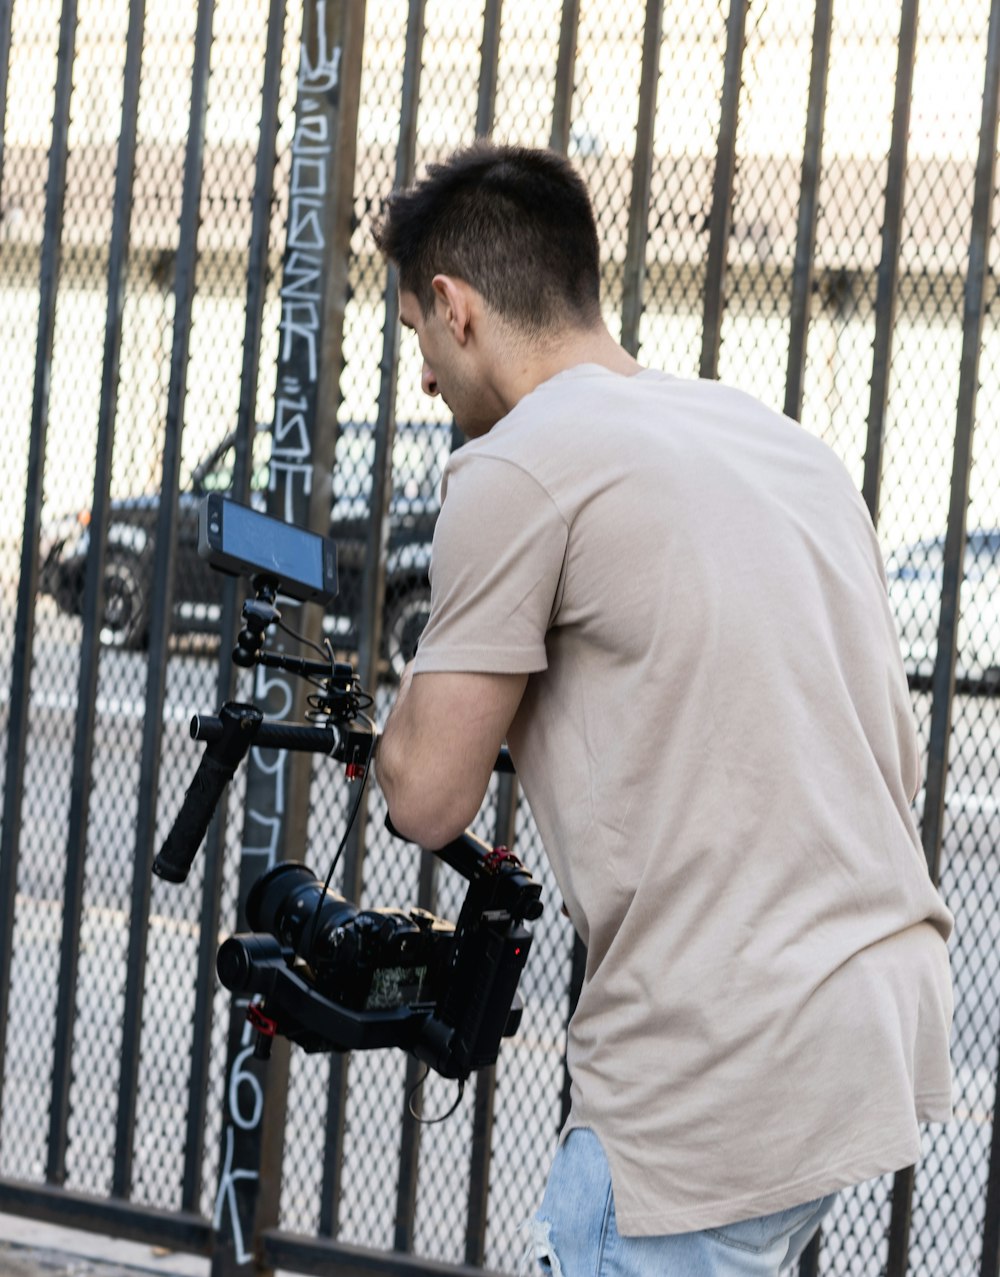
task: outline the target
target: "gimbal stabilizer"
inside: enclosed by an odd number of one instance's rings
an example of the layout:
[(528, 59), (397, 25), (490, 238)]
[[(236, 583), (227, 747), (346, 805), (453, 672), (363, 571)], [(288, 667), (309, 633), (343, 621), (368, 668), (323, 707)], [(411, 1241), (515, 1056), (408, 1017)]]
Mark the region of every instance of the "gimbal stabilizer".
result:
[[(470, 882), (456, 925), (419, 908), (360, 910), (296, 862), (281, 862), (263, 874), (250, 890), (246, 910), (251, 932), (232, 936), (220, 947), (216, 965), (221, 982), (233, 992), (253, 995), (248, 1016), (257, 1032), (257, 1053), (266, 1057), (272, 1036), (279, 1033), (310, 1051), (363, 1050), (390, 1046), (407, 1050), (446, 1077), (464, 1080), (471, 1071), (495, 1062), (501, 1038), (516, 1033), (521, 1013), (517, 986), (532, 940), (524, 923), (541, 915), (540, 886), (507, 848), (492, 848), (468, 832), (434, 852)], [(320, 690), (309, 699), (315, 715), (325, 721), (308, 724), (269, 722), (254, 704), (224, 703), (217, 716), (194, 716), (191, 737), (206, 744), (205, 752), (152, 869), (171, 883), (185, 880), (224, 790), (252, 746), (320, 752), (344, 763), (348, 779), (364, 784), (378, 734), (363, 710), (369, 702), (349, 664), (313, 661), (264, 650), (265, 630), (281, 617), (274, 603), (281, 584), (273, 575), (258, 572), (252, 577), (257, 595), (243, 604), (244, 623), (232, 659), (243, 667), (261, 664), (309, 679)]]

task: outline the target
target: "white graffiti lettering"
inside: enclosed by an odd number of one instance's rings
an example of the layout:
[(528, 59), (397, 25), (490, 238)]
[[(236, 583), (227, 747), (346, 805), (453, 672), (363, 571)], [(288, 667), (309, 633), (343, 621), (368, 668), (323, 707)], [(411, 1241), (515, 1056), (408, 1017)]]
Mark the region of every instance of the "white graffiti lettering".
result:
[(290, 248), (312, 250), (320, 253), (325, 245), (325, 240), (322, 221), (325, 205), (324, 201), (313, 197), (299, 195), (291, 204), (287, 243)]
[(295, 461), (307, 460), (310, 455), (308, 423), (306, 417), (307, 403), (305, 399), (293, 401), (281, 397), (277, 400), (273, 436), (274, 440), (273, 453), (278, 455), (279, 460), (289, 459)]
[[(228, 1093), (228, 1105), (230, 1115), (235, 1125), (243, 1130), (251, 1130), (257, 1126), (262, 1116), (264, 1099), (262, 1086), (258, 1078), (244, 1066), (247, 1059), (252, 1057), (254, 1048), (250, 1046), (239, 1053), (234, 1062), (229, 1080)], [(250, 1097), (251, 1105), (249, 1113), (244, 1114), (241, 1110), (240, 1101), (241, 1087)]]
[[(276, 398), (270, 469), (270, 490), (284, 492), (284, 520), (295, 522), (299, 497), (311, 495), (310, 407), (317, 380), (322, 307), (323, 266), (326, 247), (325, 218), (331, 139), (329, 114), (330, 94), (338, 86), (341, 48), (329, 49), (326, 36), (326, 0), (317, 0), (317, 39), (314, 61), (303, 41), (299, 70), (299, 96), (293, 144), (290, 199), (279, 325), (281, 335), (280, 361), (283, 366)], [(245, 1223), (240, 1214), (240, 1201), (252, 1213), (255, 1207), (238, 1190), (239, 1183), (258, 1181), (258, 1171), (234, 1167), (236, 1131), (254, 1131), (262, 1120), (264, 1087), (248, 1065), (253, 1053), (251, 1024), (243, 1021), (240, 1048), (230, 1066), (227, 1081), (224, 1160), (215, 1204), (214, 1223), (216, 1230), (228, 1219), (237, 1263), (244, 1264), (254, 1257), (245, 1245)], [(268, 869), (277, 862), (285, 804), (285, 752), (252, 748), (250, 757), (258, 777), (272, 779), (272, 802), (247, 807), (242, 854), (247, 857), (264, 857)], [(270, 700), (268, 718), (279, 721), (289, 716), (295, 698), (286, 676), (269, 676), (262, 665), (255, 672), (255, 700)], [(236, 1000), (234, 1007), (247, 1006), (246, 1000)]]
[[(244, 835), (245, 839), (242, 851), (244, 856), (262, 856), (266, 858), (266, 866), (269, 870), (276, 863), (282, 819), (280, 815), (267, 815), (249, 807), (246, 814), (247, 828)], [(263, 844), (251, 844), (247, 842), (251, 821), (267, 830), (267, 842)]]
[(291, 360), (294, 340), (298, 339), (306, 343), (309, 380), (315, 382), (318, 373), (317, 332), (319, 325), (319, 313), (317, 304), (313, 302), (291, 302), (285, 301), (279, 326), (283, 335), (282, 358), (287, 361)]
[(332, 51), (328, 51), (325, 28), (326, 0), (317, 0), (317, 54), (315, 63), (310, 63), (306, 40), (302, 45), (299, 73), (299, 89), (307, 89), (316, 93), (326, 93), (337, 87), (339, 81), (340, 47), (335, 47)]
[(312, 464), (288, 463), (276, 460), (272, 453), (272, 463), (270, 469), (270, 490), (275, 491), (277, 487), (277, 476), (279, 472), (286, 476), (284, 485), (285, 501), (284, 519), (290, 522), (294, 520), (295, 511), (294, 492), (296, 478), (302, 479), (302, 493), (307, 496), (311, 494)]
[(325, 152), (329, 144), (329, 129), (327, 117), (321, 111), (320, 102), (304, 97), (299, 101), (302, 109), (296, 124), (292, 148), (293, 155), (299, 154)]
[(224, 1215), (229, 1214), (236, 1261), (241, 1264), (249, 1262), (254, 1256), (246, 1249), (236, 1187), (239, 1181), (256, 1181), (260, 1178), (257, 1170), (233, 1168), (235, 1128), (228, 1124), (225, 1133), (226, 1144), (223, 1169), (220, 1178), (213, 1219), (213, 1225), (216, 1231), (220, 1231)]
[(293, 296), (317, 301), (320, 297), (321, 270), (322, 264), (321, 259), (314, 254), (296, 251), (290, 253), (284, 267), (283, 282), (280, 292), (282, 297)]
[(326, 195), (326, 175), (327, 167), (322, 156), (315, 158), (305, 155), (293, 156), (292, 173), (292, 191), (297, 195), (308, 194), (321, 197)]

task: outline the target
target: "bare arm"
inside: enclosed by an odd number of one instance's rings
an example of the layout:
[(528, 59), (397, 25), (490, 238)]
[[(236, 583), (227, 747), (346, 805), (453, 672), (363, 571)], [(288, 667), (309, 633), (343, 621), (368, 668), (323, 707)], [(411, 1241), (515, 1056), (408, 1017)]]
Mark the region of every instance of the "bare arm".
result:
[(401, 834), (428, 848), (436, 849), (460, 834), (473, 819), (482, 802), (499, 749), (528, 682), (526, 674), (436, 673), (415, 674), (408, 665), (400, 684), (399, 693), (380, 740), (375, 764), (379, 784), (385, 794), (392, 823)]

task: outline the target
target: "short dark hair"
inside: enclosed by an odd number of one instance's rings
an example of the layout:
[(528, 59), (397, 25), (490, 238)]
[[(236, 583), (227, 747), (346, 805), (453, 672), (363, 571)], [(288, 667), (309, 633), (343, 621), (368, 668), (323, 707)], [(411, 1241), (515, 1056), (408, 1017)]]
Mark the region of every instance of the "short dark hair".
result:
[(434, 307), (432, 280), (439, 273), (456, 276), (475, 288), (496, 313), (521, 327), (537, 331), (566, 322), (589, 327), (600, 317), (600, 260), (596, 225), (586, 185), (571, 164), (555, 151), (496, 144), (481, 139), (443, 162), (429, 165), (426, 176), (409, 189), (392, 192), (384, 202), (373, 232), (377, 246), (398, 268), (401, 288), (416, 295), (426, 317)]

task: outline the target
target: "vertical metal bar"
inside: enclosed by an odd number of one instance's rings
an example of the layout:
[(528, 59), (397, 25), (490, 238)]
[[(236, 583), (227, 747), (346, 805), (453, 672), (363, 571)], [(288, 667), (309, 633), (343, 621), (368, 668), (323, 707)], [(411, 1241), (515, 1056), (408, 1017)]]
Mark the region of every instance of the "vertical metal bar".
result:
[[(333, 506), (333, 475), (339, 426), (345, 314), (350, 294), (349, 267), (354, 216), (354, 194), (366, 0), (309, 0), (305, 11), (313, 13), (313, 29), (324, 33), (308, 68), (301, 66), (292, 161), (292, 199), (281, 295), (283, 335), (270, 470), (268, 512), (327, 535)], [(313, 762), (307, 754), (294, 752), (285, 764), (285, 804), (279, 828), (279, 852), (297, 855), (308, 838), (308, 814)], [(297, 190), (300, 159), (307, 174), (322, 154), (326, 156), (325, 192), (313, 193), (306, 185)], [(322, 638), (320, 609), (310, 608), (292, 627), (314, 642)], [(295, 715), (306, 713), (309, 689), (302, 680), (278, 677), (291, 692)], [(321, 217), (321, 247), (311, 244), (296, 217)], [(304, 264), (307, 278), (318, 267), (319, 284), (311, 299), (297, 294)], [(315, 328), (300, 320), (299, 299), (318, 318)], [(315, 131), (318, 124), (325, 124), (328, 142), (321, 144)], [(308, 338), (312, 340), (315, 369), (309, 367)], [(280, 633), (274, 645), (282, 649)]]
[[(481, 49), (481, 62), (475, 131), (477, 138), (487, 137), (491, 133), (494, 123), (499, 64), (500, 29), (502, 0), (486, 0), (484, 12), (484, 31)], [(451, 443), (452, 450), (460, 448), (466, 439), (456, 423), (452, 428)]]
[(38, 577), (38, 556), (56, 305), (65, 201), (72, 77), (77, 25), (77, 0), (62, 0), (51, 148), (49, 154), (39, 290), (39, 306), (21, 560), (13, 641), (2, 829), (0, 833), (0, 1065), (4, 1057), (8, 1022), (17, 872), (24, 788), (35, 611)]
[(898, 293), (899, 262), (904, 208), (905, 183), (918, 23), (918, 0), (902, 0), (894, 102), (875, 306), (875, 330), (873, 346), (873, 364), (862, 492), (873, 521), (877, 520), (879, 506), (893, 339)]
[[(918, 0), (903, 0), (901, 9), (894, 102), (883, 219), (881, 251), (877, 277), (873, 363), (862, 493), (873, 522), (878, 522), (893, 340), (898, 296), (899, 265), (905, 197), (905, 185), (918, 23)], [(890, 1277), (898, 1277), (907, 1271), (915, 1169), (909, 1166), (894, 1175), (888, 1244), (887, 1271)]]
[[(153, 578), (158, 584), (151, 601), (145, 711), (141, 757), (130, 932), (130, 995), (133, 1012), (138, 1018), (145, 975), (146, 949), (142, 939), (148, 931), (151, 890), (151, 865), (155, 850), (156, 808), (162, 740), (162, 724), (169, 636), (172, 617), (174, 534), (178, 504), (181, 443), (197, 260), (197, 241), (203, 174), (204, 140), (215, 0), (199, 0), (193, 57), (192, 86), (174, 287), (175, 311), (160, 494), (154, 549)], [(119, 1110), (117, 1155), (123, 1159), (116, 1168), (115, 1189), (120, 1195), (129, 1192), (131, 1172), (131, 1138), (133, 1130), (139, 1043), (135, 1042), (123, 1067), (131, 1080)]]
[[(366, 551), (360, 612), (359, 677), (364, 687), (375, 686), (381, 635), (381, 615), (384, 603), (384, 576), (386, 549), (382, 534), (392, 488), (392, 461), (400, 339), (398, 277), (395, 267), (389, 266), (384, 297), (385, 314), (372, 473), (372, 487), (366, 536)], [(410, 0), (403, 69), (402, 102), (394, 188), (399, 189), (411, 185), (415, 176), (416, 127), (425, 21), (426, 0)]]
[[(286, 0), (270, 0), (262, 91), (262, 101), (247, 270), (246, 315), (232, 493), (237, 500), (246, 501), (250, 488), (264, 307), (267, 290), (267, 270), (286, 11)], [(206, 841), (195, 996), (194, 1024), (182, 1187), (182, 1210), (196, 1212), (201, 1193), (212, 1042), (211, 1038), (215, 960), (220, 921), (226, 821), (225, 804), (221, 804)], [(219, 703), (231, 699), (235, 690), (235, 670), (226, 641), (236, 628), (236, 582), (227, 578), (224, 586), (218, 680)]]
[(944, 812), (957, 640), (957, 624), (964, 565), (969, 488), (986, 294), (989, 278), (989, 252), (992, 229), (997, 156), (998, 98), (1000, 94), (1000, 4), (995, 0), (991, 6), (978, 160), (976, 167), (968, 269), (965, 292), (951, 496), (946, 536), (937, 653), (932, 679), (933, 699), (922, 833), (924, 850), (933, 879), (937, 882)]
[(798, 1266), (797, 1277), (819, 1277), (819, 1259), (822, 1235), (822, 1229), (820, 1229), (807, 1246), (803, 1253)]
[(13, 0), (0, 0), (0, 192), (2, 192), (2, 183), (4, 167), (4, 144), (10, 58), (12, 38), (12, 20)]
[[(99, 653), (98, 632), (104, 605), (104, 566), (110, 495), (110, 480), (116, 413), (135, 163), (139, 93), (145, 17), (145, 0), (134, 0), (130, 7), (124, 74), (122, 116), (117, 157), (108, 268), (108, 297), (90, 534), (81, 610), (84, 623), (66, 855), (66, 866), (74, 866), (81, 885), (87, 847)], [(138, 1006), (130, 996), (127, 983), (122, 1040), (122, 1067), (119, 1095), (127, 1111), (137, 1065), (140, 1026)], [(116, 1144), (113, 1191), (122, 1196), (128, 1189), (119, 1187), (121, 1174), (127, 1175), (130, 1150), (119, 1140)], [(136, 944), (143, 949), (145, 936), (130, 936), (129, 984), (132, 978)], [(65, 912), (80, 908), (81, 898), (71, 899), (68, 891)], [(69, 995), (75, 985), (75, 958)], [(67, 1008), (70, 1020), (73, 1014), (71, 1001)]]
[[(933, 880), (938, 881), (957, 648), (957, 628), (965, 554), (969, 485), (987, 287), (990, 281), (989, 255), (993, 232), (1000, 102), (1000, 1), (991, 4), (981, 119), (973, 201), (968, 273), (966, 282), (951, 499), (946, 537), (937, 655), (932, 680), (933, 693), (930, 742), (922, 833), (924, 850)], [(1000, 1227), (996, 1207), (998, 1172), (997, 1112), (995, 1103), (988, 1191), (984, 1228), (982, 1274), (994, 1277), (1000, 1269)]]
[[(9, 820), (5, 804), (0, 804), (0, 812), (3, 816), (0, 838), (0, 1113), (2, 1113), (4, 1065), (9, 990), (13, 952), (17, 856), (17, 842), (19, 838), (20, 810), (15, 821), (12, 804)], [(13, 0), (0, 0), (0, 195), (3, 188), (4, 144), (10, 56), (12, 35), (12, 14)], [(9, 724), (8, 743), (14, 738), (14, 748), (8, 748), (7, 766), (14, 761), (23, 774), (26, 717), (19, 725), (15, 740)], [(21, 669), (19, 682), (23, 687), (28, 681), (26, 674), (30, 664)], [(17, 680), (19, 671), (16, 651), (12, 676)], [(9, 775), (5, 794), (11, 795)], [(22, 565), (21, 582), (26, 578)], [(21, 793), (20, 784), (16, 792)]]
[[(496, 1069), (494, 1065), (476, 1073), (466, 1230), (465, 1263), (481, 1267), (485, 1265), (485, 1259), (490, 1170), (492, 1155), (496, 1078)], [(497, 816), (494, 832), (494, 846), (515, 846), (519, 788), (516, 776), (502, 772), (498, 779), (496, 808)]]
[(831, 45), (833, 0), (816, 0), (807, 116), (802, 169), (796, 243), (792, 282), (789, 353), (784, 410), (786, 415), (797, 420), (801, 418), (818, 212), (818, 195), (822, 158), (822, 147)]
[[(986, 1191), (982, 1254), (979, 1277), (1000, 1277), (1000, 1123), (996, 1120), (995, 1104), (991, 1140), (989, 1166)], [(1000, 1094), (1000, 1056), (998, 1054), (995, 1095)]]
[[(50, 373), (63, 214), (66, 189), (66, 169), (77, 20), (76, 0), (66, 0), (62, 11), (52, 141), (46, 211), (46, 231), (43, 243), (41, 309), (36, 374), (36, 393), (33, 405), (32, 446), (37, 422), (44, 438), (47, 431), (48, 403), (48, 378)], [(63, 1183), (65, 1169), (76, 967), (83, 888), (82, 865), (67, 865), (57, 998), (48, 1150), (46, 1175), (49, 1182)], [(37, 524), (26, 537), (25, 553), (30, 552), (32, 578), (37, 571)], [(40, 499), (32, 511), (36, 517), (40, 511)], [(39, 385), (39, 376), (45, 376), (44, 390)], [(42, 324), (47, 330), (42, 337)]]
[(727, 38), (713, 197), (709, 220), (709, 244), (707, 256), (700, 377), (717, 379), (721, 341), (721, 331), (736, 164), (736, 148), (743, 59), (745, 47), (748, 0), (732, 0), (727, 25)]
[[(570, 1022), (575, 1011), (581, 994), (586, 971), (587, 949), (579, 935), (574, 933), (572, 949), (566, 1023)], [(563, 1079), (561, 1101), (560, 1130), (565, 1123), (571, 1110), (571, 1077), (568, 1066), (568, 1054), (563, 1055)]]
[(550, 147), (562, 154), (567, 153), (569, 143), (574, 89), (574, 76), (579, 26), (580, 0), (564, 0), (561, 15), (560, 33), (553, 101), (553, 115)]
[(499, 67), (501, 15), (502, 0), (486, 0), (484, 15), (484, 31), (481, 52), (481, 66), (476, 123), (476, 137), (486, 137), (492, 131), (495, 113)]
[(894, 1175), (888, 1245), (888, 1254), (885, 1272), (887, 1277), (904, 1277), (908, 1270), (909, 1235), (912, 1218), (912, 1202), (914, 1182), (914, 1166), (899, 1171)]
[[(414, 1244), (416, 1205), (418, 1187), (422, 1105), (422, 1081), (429, 1073), (429, 1068), (410, 1055), (405, 1066), (404, 1097), (400, 1136), (400, 1152), (394, 1232), (394, 1250), (401, 1252), (411, 1252)], [(417, 905), (433, 913), (436, 907), (436, 883), (438, 862), (432, 853), (424, 851), (420, 866)]]
[[(385, 317), (372, 474), (372, 486), (359, 617), (358, 675), (364, 687), (375, 687), (380, 649), (385, 585), (386, 546), (382, 534), (391, 491), (400, 330), (397, 273), (390, 266), (384, 300)], [(349, 1069), (349, 1056), (331, 1057), (328, 1093), (319, 1228), (322, 1236), (333, 1236), (337, 1232), (346, 1128)], [(399, 137), (397, 145), (395, 187), (411, 185), (415, 173), (416, 133), (425, 28), (426, 0), (409, 0), (404, 56)], [(369, 810), (362, 804), (345, 848), (342, 890), (349, 899), (358, 899), (361, 889)]]
[[(968, 269), (965, 292), (951, 492), (945, 546), (936, 660), (932, 677), (932, 705), (922, 835), (924, 851), (933, 881), (938, 881), (944, 820), (954, 691), (960, 594), (964, 570), (968, 504), (977, 396), (995, 192), (998, 109), (1000, 101), (1000, 2), (991, 5), (978, 155), (975, 176)], [(905, 1272), (905, 1237), (894, 1247), (890, 1245), (888, 1277)], [(984, 1261), (988, 1241), (984, 1237)]]
[(638, 111), (623, 286), (622, 331), (621, 344), (634, 356), (638, 353), (646, 264), (646, 252), (653, 157), (663, 18), (663, 0), (647, 0), (646, 5)]
[[(365, 0), (310, 0), (303, 8), (290, 200), (282, 270), (282, 339), (272, 438), (268, 508), (271, 514), (327, 533), (332, 509), (332, 475), (336, 447), (345, 309), (348, 297), (348, 275), (365, 15)], [(213, 1277), (242, 1272), (254, 1263), (258, 1237), (278, 1220), (289, 1067), (287, 1042), (276, 1043), (265, 1073), (253, 1062), (243, 999), (230, 999), (221, 1170), (216, 1201), (216, 1240), (211, 1269)], [(308, 754), (289, 759), (278, 751), (273, 767), (252, 750), (248, 767), (239, 884), (239, 913), (244, 914), (246, 899), (258, 874), (306, 843), (312, 763)], [(257, 698), (268, 698), (282, 716), (304, 712), (307, 686), (278, 670), (267, 677), (258, 669)], [(289, 627), (318, 639), (320, 617), (314, 608)], [(239, 1093), (251, 1091), (241, 1083), (252, 1078), (254, 1099), (249, 1111)], [(279, 635), (274, 648), (285, 649)]]
[(488, 1221), (489, 1171), (491, 1159), (496, 1087), (496, 1067), (494, 1065), (477, 1071), (475, 1085), (469, 1184), (469, 1192), (466, 1231), (465, 1264), (481, 1268), (485, 1266), (486, 1234)]

